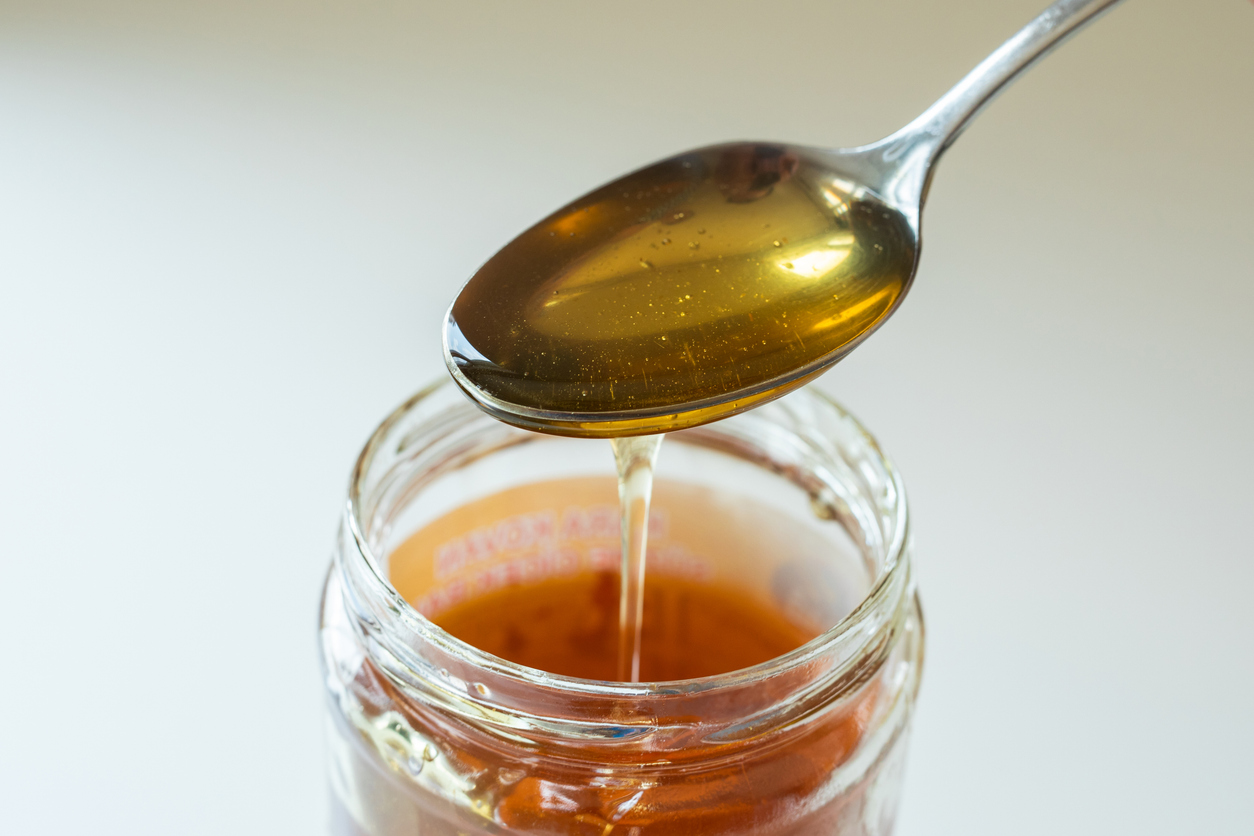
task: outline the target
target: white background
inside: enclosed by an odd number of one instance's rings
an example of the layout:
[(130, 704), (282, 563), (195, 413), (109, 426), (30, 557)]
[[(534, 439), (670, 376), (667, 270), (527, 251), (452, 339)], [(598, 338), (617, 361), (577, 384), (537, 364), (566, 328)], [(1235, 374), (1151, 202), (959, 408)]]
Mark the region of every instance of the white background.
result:
[[(0, 831), (10, 834), (320, 834), (326, 816), (314, 610), (351, 461), (377, 420), (418, 386), (442, 374), (437, 324), (458, 286), (486, 256), (538, 217), (614, 175), (686, 148), (740, 137), (836, 146), (869, 142), (905, 123), (1032, 15), (1045, 0), (826, 0), (822, 2), (313, 2), (91, 3), (0, 1), (0, 521)], [(910, 487), (930, 643), (899, 834), (1246, 834), (1254, 815), (1252, 476), (1254, 383), (1254, 6), (1247, 0), (1132, 0), (1054, 53), (993, 105), (943, 159), (926, 213), (923, 263), (909, 300), (887, 327), (821, 381), (880, 435)]]

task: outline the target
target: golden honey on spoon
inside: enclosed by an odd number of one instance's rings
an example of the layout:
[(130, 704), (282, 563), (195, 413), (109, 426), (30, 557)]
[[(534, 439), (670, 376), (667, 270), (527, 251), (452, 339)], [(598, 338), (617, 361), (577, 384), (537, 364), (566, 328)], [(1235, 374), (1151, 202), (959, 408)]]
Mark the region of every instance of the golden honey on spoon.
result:
[(603, 437), (672, 430), (729, 415), (796, 387), (851, 349), (888, 317), (904, 294), (914, 270), (918, 244), (911, 219), (836, 172), (831, 151), (744, 142), (701, 149), (641, 169), (589, 193), (534, 225), (493, 256), (469, 281), (450, 310), (445, 339), (456, 377), (487, 407), (498, 401), (505, 421), (550, 432)]

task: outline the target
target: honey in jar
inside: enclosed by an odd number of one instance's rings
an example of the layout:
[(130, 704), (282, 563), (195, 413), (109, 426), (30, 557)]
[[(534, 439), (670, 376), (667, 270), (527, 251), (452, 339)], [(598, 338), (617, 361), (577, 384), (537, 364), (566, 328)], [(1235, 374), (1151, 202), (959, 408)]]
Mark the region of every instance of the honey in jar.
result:
[[(594, 680), (615, 680), (619, 633), (620, 573), (607, 570), (506, 587), (459, 605), (435, 618), (435, 623), (457, 638), (506, 660), (556, 674)], [(648, 682), (701, 678), (748, 668), (794, 650), (817, 635), (733, 588), (717, 586), (655, 571), (645, 576), (639, 681)]]
[[(525, 433), (486, 417), (448, 386), (425, 393), (389, 418), (367, 447), (355, 474), (334, 570), (328, 580), (322, 621), (336, 833), (345, 836), (500, 834), (887, 836), (891, 829), (921, 655), (921, 625), (914, 599), (900, 483), (861, 429), (836, 407), (805, 392), (716, 424), (669, 436), (649, 512), (639, 682), (614, 681), (621, 520), (611, 458), (600, 443)], [(604, 451), (598, 474), (588, 473), (595, 449)]]

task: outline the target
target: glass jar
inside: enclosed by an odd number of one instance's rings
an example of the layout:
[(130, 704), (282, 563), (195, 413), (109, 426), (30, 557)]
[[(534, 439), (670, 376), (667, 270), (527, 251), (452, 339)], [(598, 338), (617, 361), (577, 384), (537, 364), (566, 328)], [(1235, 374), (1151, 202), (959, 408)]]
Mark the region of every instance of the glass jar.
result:
[(870, 435), (837, 404), (808, 389), (730, 419), (667, 436), (658, 463), (648, 571), (730, 583), (818, 634), (790, 653), (744, 670), (698, 679), (633, 684), (569, 678), (510, 663), (452, 637), (424, 616), (489, 589), (589, 567), (617, 567), (618, 529), (613, 461), (608, 442), (547, 437), (512, 428), (480, 413), (448, 382), (420, 392), (388, 417), (370, 439), (357, 463), (322, 604), (321, 628), (335, 834), (696, 834), (889, 834), (892, 830), (923, 655), (923, 625), (912, 578), (910, 538), (903, 484)]

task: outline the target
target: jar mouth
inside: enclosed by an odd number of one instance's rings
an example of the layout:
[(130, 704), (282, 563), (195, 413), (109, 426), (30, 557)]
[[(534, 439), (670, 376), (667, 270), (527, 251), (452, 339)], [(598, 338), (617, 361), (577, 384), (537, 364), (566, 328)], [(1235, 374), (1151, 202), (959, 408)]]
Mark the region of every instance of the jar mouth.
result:
[[(370, 530), (388, 513), (380, 496), (396, 486), (399, 470), (412, 470), (428, 439), (437, 436), (442, 444), (462, 444), (470, 458), (538, 438), (536, 434), (502, 424), (482, 414), (448, 379), (429, 385), (401, 405), (380, 424), (363, 449), (352, 472), (337, 558), (344, 576), (346, 597), (368, 647), (384, 658), (383, 669), (397, 681), (436, 686), (469, 695), (524, 689), (560, 690), (566, 698), (582, 695), (594, 700), (635, 701), (655, 696), (693, 696), (732, 691), (803, 670), (823, 672), (822, 680), (842, 679), (865, 662), (868, 648), (878, 647), (899, 622), (913, 591), (909, 553), (909, 524), (904, 484), (872, 436), (835, 401), (812, 389), (804, 389), (757, 410), (707, 427), (706, 432), (734, 421), (823, 419), (802, 440), (832, 456), (858, 454), (846, 472), (864, 480), (865, 499), (880, 527), (876, 573), (864, 598), (837, 623), (794, 650), (748, 668), (700, 678), (636, 683), (594, 680), (551, 673), (502, 659), (451, 635), (422, 614), (391, 584)], [(479, 421), (479, 448), (475, 448), (466, 429)], [(832, 438), (831, 428), (839, 428), (842, 438)], [(470, 687), (466, 674), (473, 674), (477, 681)]]

